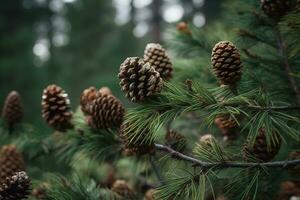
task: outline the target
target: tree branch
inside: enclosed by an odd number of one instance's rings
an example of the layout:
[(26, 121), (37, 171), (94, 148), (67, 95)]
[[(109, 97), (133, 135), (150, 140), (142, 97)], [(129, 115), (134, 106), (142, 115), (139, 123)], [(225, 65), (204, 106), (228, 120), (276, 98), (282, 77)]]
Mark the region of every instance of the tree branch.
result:
[(284, 69), (291, 87), (291, 88), (294, 92), (297, 100), (297, 103), (300, 104), (300, 91), (298, 87), (297, 83), (293, 76), (290, 76), (293, 74), (291, 66), (290, 66), (288, 58), (286, 54), (286, 50), (284, 42), (280, 33), (278, 33), (278, 47), (279, 52), (283, 59), (284, 67)]
[(194, 165), (194, 166), (198, 166), (202, 168), (210, 168), (214, 167), (221, 168), (241, 168), (258, 167), (256, 168), (263, 167), (284, 168), (293, 166), (297, 166), (300, 165), (300, 159), (294, 160), (277, 161), (271, 162), (256, 163), (256, 162), (227, 162), (218, 162), (212, 163), (204, 161), (199, 160), (181, 153), (167, 146), (160, 144), (155, 144), (156, 149), (167, 153), (172, 157), (180, 160), (188, 162)]
[(254, 106), (247, 106), (248, 108), (258, 110), (266, 110), (281, 111), (287, 111), (296, 110), (300, 110), (300, 106), (272, 106), (266, 107), (256, 106), (252, 105)]

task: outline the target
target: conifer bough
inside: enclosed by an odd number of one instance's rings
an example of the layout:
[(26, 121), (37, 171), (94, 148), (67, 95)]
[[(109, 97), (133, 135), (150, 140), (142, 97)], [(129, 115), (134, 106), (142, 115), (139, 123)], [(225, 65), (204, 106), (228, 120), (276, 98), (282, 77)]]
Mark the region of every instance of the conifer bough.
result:
[(212, 51), (211, 59), (213, 68), (213, 71), (216, 76), (220, 81), (221, 84), (228, 85), (235, 85), (238, 80), (240, 80), (242, 73), (242, 64), (240, 59), (240, 55), (237, 48), (234, 45), (234, 44), (228, 41), (222, 41), (217, 43), (214, 47)]
[(148, 62), (153, 66), (156, 71), (160, 73), (161, 78), (165, 80), (169, 80), (172, 78), (172, 74), (173, 70), (172, 64), (170, 59), (169, 56), (166, 51), (160, 44), (156, 43), (149, 43), (148, 45), (147, 43), (144, 53), (144, 62)]
[(70, 128), (72, 128), (71, 120), (72, 116), (72, 112), (69, 105), (70, 105), (70, 101), (68, 97), (68, 94), (60, 87), (56, 85), (50, 85), (45, 89), (44, 89), (42, 97), (42, 116), (50, 127), (52, 127), (57, 130), (62, 131), (64, 131)]
[(27, 199), (28, 196), (30, 192), (30, 180), (26, 173), (27, 172), (22, 171), (21, 172), (17, 172), (12, 175), (13, 176), (6, 177), (5, 181), (0, 185), (0, 199), (3, 200), (18, 200)]
[(122, 124), (122, 125), (119, 132), (119, 136), (122, 142), (123, 149), (123, 153), (127, 156), (134, 156), (132, 155), (138, 156), (148, 154), (153, 154), (155, 149), (154, 144), (153, 142), (149, 143), (147, 143), (144, 139), (143, 135), (148, 134), (146, 129), (142, 133), (140, 133), (141, 135), (132, 141), (128, 137), (128, 135), (131, 135), (127, 132), (128, 130), (128, 125), (124, 124)]
[(21, 121), (23, 116), (23, 108), (21, 98), (18, 92), (16, 91), (11, 91), (6, 98), (3, 108), (2, 113), (2, 117), (6, 122), (11, 129), (16, 123), (17, 123)]
[(146, 63), (141, 59), (137, 57), (129, 57), (121, 64), (120, 69), (118, 76), (120, 80), (120, 84), (122, 91), (126, 93), (126, 97), (133, 102), (140, 102), (144, 101), (151, 96), (161, 91), (163, 84), (163, 82), (159, 72), (156, 71), (154, 66), (153, 66), (148, 62)]

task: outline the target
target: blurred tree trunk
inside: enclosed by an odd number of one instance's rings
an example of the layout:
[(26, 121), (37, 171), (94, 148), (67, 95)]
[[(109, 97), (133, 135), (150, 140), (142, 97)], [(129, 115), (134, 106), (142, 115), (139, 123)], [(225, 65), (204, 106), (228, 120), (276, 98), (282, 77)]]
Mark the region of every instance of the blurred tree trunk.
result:
[(151, 7), (152, 13), (152, 18), (151, 22), (152, 24), (153, 38), (154, 42), (156, 42), (160, 43), (161, 41), (161, 24), (162, 20), (161, 11), (162, 1), (160, 0), (153, 0)]

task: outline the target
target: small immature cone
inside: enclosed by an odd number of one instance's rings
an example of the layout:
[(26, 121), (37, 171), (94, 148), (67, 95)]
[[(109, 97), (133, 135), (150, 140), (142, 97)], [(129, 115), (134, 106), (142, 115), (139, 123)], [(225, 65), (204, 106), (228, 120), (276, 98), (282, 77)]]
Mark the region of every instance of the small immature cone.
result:
[(80, 97), (80, 103), (82, 112), (86, 115), (90, 115), (91, 114), (90, 111), (90, 105), (93, 100), (98, 96), (98, 90), (94, 87), (88, 87), (90, 88), (85, 89), (82, 93)]
[(181, 33), (189, 35), (191, 34), (191, 32), (189, 28), (187, 23), (185, 22), (181, 22), (177, 24), (176, 29)]
[(125, 199), (131, 200), (135, 200), (136, 198), (134, 192), (132, 188), (126, 181), (122, 180), (116, 180), (113, 184), (111, 190), (119, 195)]
[(261, 0), (261, 7), (264, 13), (269, 17), (275, 20), (278, 20), (288, 12), (296, 8), (297, 4), (299, 4), (300, 3), (296, 1), (298, 0)]
[(6, 98), (3, 108), (2, 113), (2, 117), (11, 129), (16, 123), (17, 123), (21, 121), (23, 116), (23, 108), (21, 100), (21, 98), (18, 92), (14, 91), (11, 91)]
[(238, 127), (238, 125), (236, 121), (229, 115), (225, 115), (223, 116), (217, 117), (214, 122), (216, 122), (215, 123), (219, 129), (221, 133), (224, 137), (224, 140), (234, 140), (236, 137), (236, 131)]
[(221, 84), (228, 85), (234, 85), (240, 80), (242, 72), (242, 64), (240, 59), (240, 55), (237, 48), (236, 48), (234, 44), (228, 41), (222, 41), (217, 43), (214, 47), (212, 51), (211, 59), (214, 75), (219, 79)]
[(46, 192), (49, 187), (50, 186), (46, 183), (43, 183), (33, 189), (31, 194), (35, 199), (40, 200), (46, 200)]
[(125, 112), (125, 110), (122, 104), (117, 98), (112, 95), (107, 94), (99, 92), (97, 96), (90, 104), (90, 117), (88, 120), (89, 125), (93, 128), (98, 129), (108, 129), (116, 127), (117, 128), (121, 126)]
[(155, 189), (150, 189), (145, 193), (144, 200), (154, 200), (155, 199), (154, 196), (155, 193)]
[[(127, 125), (123, 124), (120, 129), (119, 134), (119, 136), (122, 141), (123, 148), (123, 152), (125, 155), (126, 156), (139, 156), (147, 154), (153, 154), (155, 151), (155, 147), (153, 142), (149, 143), (142, 141), (144, 138), (145, 137), (140, 137), (135, 141), (130, 141), (128, 138)], [(146, 134), (148, 133), (146, 129), (144, 132), (143, 132), (139, 134)]]
[(253, 146), (252, 147), (248, 139), (244, 145), (243, 154), (244, 152), (244, 159), (247, 160), (251, 160), (251, 158), (254, 158), (261, 162), (266, 162), (270, 161), (276, 156), (280, 149), (281, 143), (281, 138), (276, 133), (272, 133), (275, 134), (272, 136), (276, 139), (274, 141), (270, 141), (271, 143), (269, 147), (267, 146), (267, 142), (265, 130), (261, 128), (256, 138)]
[(6, 178), (7, 177), (11, 177), (15, 172), (24, 171), (25, 169), (25, 165), (22, 154), (17, 150), (15, 146), (11, 145), (4, 145), (0, 150), (0, 185)]
[(129, 57), (122, 63), (120, 67), (120, 71), (118, 75), (120, 81), (120, 85), (123, 92), (125, 92), (128, 99), (133, 102), (142, 102), (151, 96), (161, 91), (163, 84), (162, 79), (160, 75), (150, 63), (146, 63), (141, 59), (137, 57)]
[(182, 152), (185, 150), (186, 146), (186, 138), (181, 134), (173, 130), (169, 130), (171, 131), (168, 131), (165, 138), (166, 140), (166, 144), (170, 146), (173, 149), (177, 151)]
[(59, 131), (65, 131), (73, 127), (71, 123), (72, 113), (72, 112), (69, 106), (70, 102), (68, 95), (61, 87), (54, 85), (50, 85), (45, 89), (44, 89), (42, 97), (42, 116), (45, 120), (49, 126)]
[(20, 200), (27, 199), (27, 198), (30, 193), (30, 184), (31, 186), (30, 180), (26, 173), (27, 172), (22, 171), (21, 172), (17, 172), (12, 175), (13, 176), (6, 177), (2, 184), (0, 186), (0, 199), (3, 200)]
[(99, 90), (99, 92), (103, 94), (112, 95), (112, 91), (107, 87), (101, 87)]
[(173, 67), (170, 59), (169, 56), (166, 51), (160, 44), (156, 43), (148, 43), (146, 47), (144, 53), (144, 62), (149, 62), (160, 75), (163, 80), (168, 80), (172, 78)]

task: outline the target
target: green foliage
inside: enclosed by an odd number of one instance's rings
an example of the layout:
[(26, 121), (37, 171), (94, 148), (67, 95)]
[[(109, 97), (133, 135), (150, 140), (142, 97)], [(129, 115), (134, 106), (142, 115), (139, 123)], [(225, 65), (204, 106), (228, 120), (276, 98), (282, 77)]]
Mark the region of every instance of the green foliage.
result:
[(80, 200), (84, 199), (89, 200), (97, 200), (101, 199), (106, 200), (112, 200), (117, 199), (117, 198), (116, 194), (115, 194), (110, 191), (106, 189), (103, 189), (99, 190), (99, 189), (94, 181), (90, 180), (84, 180), (78, 176), (74, 174), (71, 178), (67, 179), (66, 178), (52, 175), (49, 179), (50, 181), (50, 188), (47, 192), (47, 197), (51, 200)]

